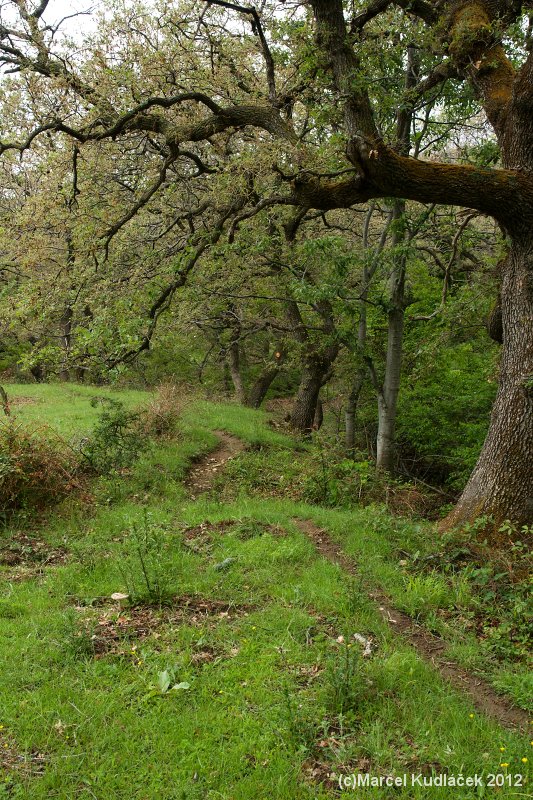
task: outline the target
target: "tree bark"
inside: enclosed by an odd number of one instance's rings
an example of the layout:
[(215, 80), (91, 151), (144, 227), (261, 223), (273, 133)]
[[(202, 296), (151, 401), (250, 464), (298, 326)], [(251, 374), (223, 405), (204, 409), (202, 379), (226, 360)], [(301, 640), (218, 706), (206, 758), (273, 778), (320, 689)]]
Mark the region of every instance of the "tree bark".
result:
[(498, 392), (492, 412), (488, 434), (476, 466), (455, 508), (440, 525), (445, 528), (472, 521), (481, 516), (491, 516), (496, 526), (506, 519), (519, 524), (533, 524), (533, 263), (533, 236), (526, 241), (514, 242), (502, 270), (501, 310), (503, 338)]
[(355, 453), (355, 439), (356, 430), (355, 426), (356, 414), (360, 393), (363, 385), (364, 377), (363, 371), (360, 369), (352, 386), (350, 393), (347, 399), (345, 410), (345, 447), (348, 456), (353, 457)]
[(63, 359), (59, 375), (61, 380), (67, 382), (70, 380), (70, 371), (68, 363), (70, 354), (72, 335), (72, 322), (73, 314), (71, 306), (67, 306), (61, 319), (61, 328), (62, 326), (61, 340), (63, 348)]
[(327, 368), (318, 360), (310, 359), (303, 369), (297, 394), (295, 398), (291, 413), (290, 419), (291, 427), (300, 433), (309, 434), (313, 428), (319, 395)]
[(256, 409), (260, 408), (272, 384), (280, 372), (283, 361), (283, 352), (279, 348), (274, 355), (276, 361), (273, 365), (266, 368), (262, 372), (251, 387), (248, 393), (247, 405)]
[(10, 416), (10, 409), (9, 400), (7, 394), (2, 386), (0, 384), (0, 404), (2, 405), (5, 416)]
[[(395, 228), (392, 239), (394, 261), (389, 281), (388, 337), (384, 379), (383, 384), (378, 394), (378, 429), (376, 451), (376, 465), (378, 470), (394, 473), (396, 469), (396, 432), (397, 404), (400, 387), (404, 327), (406, 258), (405, 252), (397, 250), (405, 238), (401, 228)], [(405, 203), (397, 200), (394, 205), (394, 221), (400, 226), (405, 210)]]
[(240, 348), (238, 340), (233, 340), (230, 344), (227, 351), (227, 362), (231, 378), (234, 388), (235, 396), (238, 402), (242, 404), (246, 404), (246, 392), (242, 378), (240, 362)]

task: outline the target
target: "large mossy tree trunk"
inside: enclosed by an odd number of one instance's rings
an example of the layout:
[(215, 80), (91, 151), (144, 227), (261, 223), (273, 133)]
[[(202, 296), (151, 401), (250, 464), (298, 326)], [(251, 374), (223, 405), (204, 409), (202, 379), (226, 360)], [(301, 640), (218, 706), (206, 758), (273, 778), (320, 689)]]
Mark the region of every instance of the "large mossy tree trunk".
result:
[(502, 267), (502, 346), (498, 392), (492, 411), (488, 434), (475, 468), (456, 506), (444, 521), (441, 527), (449, 527), (485, 516), (492, 517), (497, 526), (505, 519), (521, 524), (533, 524), (533, 235), (521, 241), (514, 240), (509, 255)]
[[(410, 9), (435, 33), (435, 44), (441, 48), (450, 69), (470, 84), (495, 133), (500, 148), (502, 168), (494, 169), (414, 159), (386, 144), (378, 129), (370, 97), (361, 81), (353, 80), (364, 69), (357, 50), (350, 44), (341, 0), (310, 0), (317, 24), (317, 43), (329, 59), (335, 88), (343, 95), (347, 154), (356, 172), (351, 179), (326, 186), (304, 180), (296, 187), (299, 201), (307, 206), (325, 208), (383, 196), (432, 204), (441, 203), (475, 209), (496, 219), (505, 233), (510, 252), (502, 270), (501, 298), (502, 312), (502, 345), (499, 388), (491, 416), (488, 433), (476, 466), (454, 510), (441, 525), (446, 527), (469, 522), (482, 515), (492, 517), (496, 526), (503, 518), (522, 524), (533, 522), (533, 75), (533, 48), (526, 51), (522, 65), (517, 67), (507, 54), (505, 37), (493, 35), (498, 25), (508, 26), (518, 23), (523, 5), (509, 0), (499, 3), (488, 0), (457, 0), (442, 4), (409, 4)], [(446, 66), (443, 62), (443, 75), (446, 80)]]

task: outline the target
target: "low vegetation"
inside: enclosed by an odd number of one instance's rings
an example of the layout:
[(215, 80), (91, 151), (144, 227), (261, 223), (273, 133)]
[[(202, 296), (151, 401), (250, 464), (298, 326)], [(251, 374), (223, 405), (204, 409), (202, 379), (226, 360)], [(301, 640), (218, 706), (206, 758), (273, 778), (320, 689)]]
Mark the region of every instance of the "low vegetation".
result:
[[(119, 463), (92, 476), (82, 492), (74, 488), (42, 518), (40, 508), (10, 517), (0, 534), (0, 644), (11, 656), (1, 662), (0, 798), (227, 798), (274, 797), (284, 800), (354, 796), (337, 788), (340, 774), (528, 774), (530, 738), (477, 711), (469, 696), (451, 687), (434, 668), (386, 623), (371, 596), (373, 587), (385, 591), (393, 603), (448, 642), (453, 658), (476, 675), (486, 678), (518, 707), (527, 708), (531, 697), (526, 662), (526, 550), (526, 531), (502, 530), (501, 548), (487, 550), (479, 530), (453, 534), (438, 542), (429, 522), (393, 517), (384, 505), (331, 507), (308, 489), (321, 481), (321, 451), (268, 426), (266, 413), (191, 399), (180, 402), (180, 416), (153, 430), (157, 435), (139, 449), (122, 450)], [(158, 421), (164, 401), (126, 393), (93, 409), (86, 389), (68, 401), (71, 415), (90, 408), (91, 420), (78, 434), (115, 454), (114, 431), (122, 443), (126, 429), (109, 425), (116, 414), (136, 436), (156, 405)], [(211, 488), (192, 501), (184, 482), (190, 465), (218, 443), (214, 430), (237, 435), (247, 446), (222, 467), (215, 458), (206, 463)], [(355, 576), (322, 556), (294, 521), (308, 519), (334, 539), (358, 566)], [(19, 404), (15, 425), (34, 424), (57, 426), (58, 416), (43, 387), (43, 402)], [(441, 789), (410, 787), (394, 791), (397, 798), (437, 798)], [(464, 790), (461, 798), (493, 796), (490, 789)], [(367, 788), (368, 797), (388, 798), (391, 790)], [(498, 796), (516, 796), (516, 790), (504, 786)]]

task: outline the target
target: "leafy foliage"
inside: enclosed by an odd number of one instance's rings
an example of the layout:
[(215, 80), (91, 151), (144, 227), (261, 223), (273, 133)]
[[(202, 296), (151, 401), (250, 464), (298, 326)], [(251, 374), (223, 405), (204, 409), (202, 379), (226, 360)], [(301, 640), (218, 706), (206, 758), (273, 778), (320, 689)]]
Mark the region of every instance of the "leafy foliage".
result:
[(114, 471), (129, 467), (148, 445), (148, 441), (143, 435), (139, 428), (139, 413), (126, 410), (123, 404), (114, 399), (106, 397), (98, 397), (93, 400), (92, 405), (101, 407), (99, 418), (90, 435), (80, 443), (80, 452), (90, 467), (95, 473), (104, 475)]

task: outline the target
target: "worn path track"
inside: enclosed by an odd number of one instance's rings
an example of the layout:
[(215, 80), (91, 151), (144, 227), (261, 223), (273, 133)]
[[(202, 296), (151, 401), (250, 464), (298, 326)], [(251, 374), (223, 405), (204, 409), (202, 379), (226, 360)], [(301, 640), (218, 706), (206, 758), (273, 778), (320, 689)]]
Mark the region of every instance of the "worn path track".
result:
[(221, 468), (230, 460), (245, 449), (245, 444), (235, 436), (222, 431), (214, 431), (215, 435), (219, 438), (219, 443), (214, 449), (197, 459), (188, 474), (186, 485), (191, 494), (192, 499), (211, 488)]
[[(375, 602), (382, 616), (396, 634), (400, 635), (454, 687), (468, 695), (476, 708), (505, 727), (527, 727), (529, 716), (525, 711), (514, 706), (505, 698), (497, 694), (488, 682), (472, 674), (447, 657), (447, 644), (404, 613), (394, 608), (385, 594), (374, 587), (367, 587), (368, 594)], [(236, 437), (221, 431), (215, 431), (221, 443), (214, 450), (200, 458), (191, 469), (186, 483), (193, 499), (210, 488), (223, 465), (245, 449), (245, 444)], [(356, 562), (341, 549), (328, 533), (310, 520), (294, 519), (295, 524), (313, 543), (321, 556), (338, 565), (345, 571), (360, 576)]]
[[(427, 661), (446, 679), (456, 688), (469, 695), (477, 709), (494, 718), (502, 725), (508, 727), (528, 727), (528, 713), (514, 706), (503, 697), (497, 694), (487, 682), (464, 669), (447, 657), (447, 644), (424, 627), (418, 624), (410, 617), (392, 606), (386, 595), (378, 589), (367, 587), (368, 595), (375, 601), (382, 616), (394, 632), (402, 636)], [(298, 528), (310, 538), (321, 555), (351, 574), (360, 575), (356, 562), (341, 550), (327, 532), (315, 525), (311, 520), (293, 520)]]

